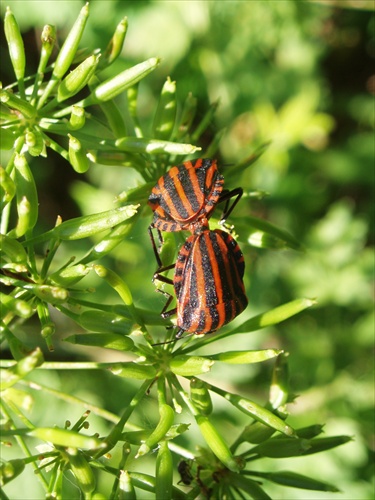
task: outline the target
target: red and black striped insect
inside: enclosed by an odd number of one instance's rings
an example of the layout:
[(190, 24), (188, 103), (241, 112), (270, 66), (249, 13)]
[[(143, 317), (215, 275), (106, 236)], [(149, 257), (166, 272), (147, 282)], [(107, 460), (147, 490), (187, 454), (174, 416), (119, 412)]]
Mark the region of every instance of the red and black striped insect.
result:
[[(215, 331), (233, 319), (245, 309), (248, 304), (243, 284), (244, 262), (242, 253), (232, 236), (221, 230), (209, 231), (208, 220), (217, 203), (226, 201), (221, 223), (225, 221), (242, 195), (242, 188), (237, 188), (231, 191), (224, 190), (224, 179), (217, 169), (217, 161), (209, 159), (196, 159), (171, 168), (158, 182), (152, 191), (148, 203), (154, 212), (154, 218), (148, 229), (159, 268), (153, 278), (174, 285), (177, 302), (177, 308), (167, 311), (173, 297), (165, 292), (159, 291), (169, 297), (161, 315), (166, 318), (177, 312), (178, 339), (185, 332), (192, 334), (205, 334)], [(162, 244), (161, 231), (175, 231), (188, 230), (193, 233), (181, 248), (175, 265), (163, 267), (152, 232), (152, 227), (157, 229), (159, 240)], [(175, 267), (174, 280), (167, 278), (160, 273)], [(234, 202), (229, 207), (229, 200), (235, 196)]]
[(198, 229), (208, 226), (207, 220), (218, 202), (227, 201), (231, 198), (236, 197), (231, 207), (226, 206), (225, 210), (227, 217), (242, 196), (242, 189), (238, 188), (231, 191), (224, 190), (224, 177), (218, 172), (216, 159), (195, 159), (173, 167), (163, 176), (159, 180), (152, 190), (148, 203), (154, 213), (154, 217), (150, 226), (162, 231), (171, 232), (175, 231), (188, 230), (194, 233)]
[(248, 303), (244, 288), (243, 279), (245, 266), (242, 252), (233, 237), (228, 232), (217, 230), (204, 230), (190, 236), (181, 248), (178, 254), (173, 281), (160, 274), (174, 266), (160, 267), (153, 278), (174, 285), (177, 303), (177, 307), (171, 310), (167, 310), (173, 298), (170, 294), (163, 292), (169, 298), (161, 314), (166, 319), (177, 312), (177, 323), (178, 331), (175, 338), (179, 338), (185, 333), (201, 335), (213, 332), (232, 320), (244, 310)]

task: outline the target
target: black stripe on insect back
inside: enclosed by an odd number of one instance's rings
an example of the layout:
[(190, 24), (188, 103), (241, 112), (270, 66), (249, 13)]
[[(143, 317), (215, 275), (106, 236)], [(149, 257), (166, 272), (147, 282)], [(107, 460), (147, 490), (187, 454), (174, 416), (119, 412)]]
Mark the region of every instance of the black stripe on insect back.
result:
[(242, 253), (238, 245), (232, 237), (227, 233), (223, 231), (218, 230), (214, 232), (215, 238), (211, 235), (213, 246), (220, 272), (220, 280), (222, 299), (225, 309), (225, 316), (224, 323), (228, 322), (241, 312), (247, 306), (247, 300), (242, 279), (244, 274), (244, 262)]
[[(212, 162), (208, 162), (206, 168), (200, 168), (202, 162), (198, 160), (194, 162), (187, 162), (177, 167), (172, 168), (164, 177), (163, 193), (167, 192), (170, 196), (170, 200), (165, 203), (161, 197), (160, 203), (167, 212), (173, 207), (168, 207), (168, 203), (172, 203), (174, 210), (179, 214), (179, 220), (186, 220), (197, 216), (204, 206), (204, 200), (206, 196), (210, 191), (211, 185), (207, 186), (207, 177), (212, 177), (207, 175), (206, 169), (211, 168)], [(198, 164), (197, 169), (193, 165)]]
[(167, 204), (170, 203), (174, 206), (173, 207), (179, 216), (179, 220), (184, 220), (188, 219), (190, 215), (190, 211), (184, 206), (182, 199), (183, 191), (185, 191), (185, 186), (183, 189), (175, 182), (178, 180), (178, 176), (172, 178), (169, 174), (164, 177), (164, 187), (166, 192), (170, 194), (170, 200), (168, 203), (164, 203), (164, 199), (162, 197), (160, 200), (160, 205), (169, 213), (172, 208)]
[(178, 306), (183, 306), (180, 309), (180, 318), (178, 318), (178, 323), (179, 327), (188, 332), (196, 322), (197, 318), (197, 310), (199, 303), (198, 284), (197, 282), (198, 276), (196, 268), (190, 258), (184, 273), (188, 273), (189, 278), (188, 287), (185, 282), (181, 292), (184, 292), (184, 297), (180, 296), (179, 299)]
[(206, 333), (217, 329), (219, 325), (220, 319), (216, 306), (218, 301), (218, 297), (217, 293), (218, 289), (214, 275), (213, 269), (216, 263), (212, 258), (212, 250), (209, 243), (211, 231), (205, 231), (199, 235), (194, 247), (194, 257), (192, 271), (192, 275), (195, 279), (197, 283), (197, 297), (199, 299), (194, 301), (195, 307), (194, 320), (192, 323), (195, 325), (196, 333)]
[(185, 268), (187, 259), (189, 258), (191, 249), (194, 241), (194, 237), (191, 237), (186, 240), (184, 244), (181, 248), (178, 254), (176, 264), (175, 263), (174, 284), (175, 292), (177, 299), (179, 299), (181, 286), (182, 286), (182, 282), (185, 276)]
[(220, 316), (216, 307), (220, 299), (220, 284), (217, 279), (217, 272), (215, 277), (215, 272), (214, 270), (217, 265), (217, 262), (212, 252), (212, 248), (210, 242), (211, 231), (204, 231), (200, 236), (199, 240), (200, 268), (201, 278), (204, 284), (203, 286), (204, 296), (201, 300), (202, 306), (200, 312), (197, 333), (213, 331), (217, 329), (221, 321)]
[[(207, 305), (216, 304), (218, 299), (217, 292), (219, 290), (220, 284), (219, 282), (215, 281), (213, 270), (213, 264), (215, 264), (214, 260), (216, 256), (212, 252), (210, 241), (212, 245), (212, 237), (216, 233), (209, 231), (205, 231), (201, 236), (199, 240), (200, 245), (201, 261), (201, 271), (204, 281), (204, 285), (206, 293), (206, 297), (205, 298)], [(218, 262), (216, 259), (216, 263)]]
[(230, 262), (230, 254), (226, 245), (224, 249), (223, 248), (225, 241), (222, 237), (222, 234), (217, 232), (210, 232), (210, 238), (213, 250), (219, 270), (220, 275), (219, 276), (221, 281), (216, 283), (216, 287), (220, 288), (224, 301), (231, 300), (232, 296), (230, 282), (231, 277), (225, 271)]
[(233, 260), (233, 264), (237, 271), (241, 279), (243, 278), (244, 274), (245, 265), (243, 255), (241, 250), (238, 244), (230, 234), (223, 231), (220, 232), (227, 247), (232, 260)]
[(234, 317), (233, 310), (233, 291), (230, 283), (231, 276), (225, 271), (228, 264), (228, 253), (227, 248), (220, 232), (209, 232), (209, 237), (212, 248), (209, 248), (209, 254), (211, 254), (211, 259), (215, 264), (217, 266), (215, 282), (216, 301), (212, 304), (211, 309), (214, 310), (214, 306), (218, 307), (215, 310), (217, 313), (217, 323), (215, 327), (221, 326), (229, 321)]
[[(232, 320), (247, 307), (247, 300), (242, 279), (244, 270), (243, 255), (237, 244), (231, 235), (221, 230), (205, 230), (201, 232), (191, 235), (180, 249), (175, 267), (175, 272), (173, 281), (177, 302), (177, 325), (179, 329), (176, 337), (180, 338), (184, 332), (192, 334), (205, 334), (215, 331)], [(164, 317), (168, 317), (176, 311), (163, 311)]]
[[(190, 210), (189, 211), (189, 218), (193, 215), (198, 213), (202, 207), (200, 199), (202, 197), (202, 193), (204, 189), (205, 173), (198, 170), (188, 169), (183, 165), (177, 177), (182, 186), (186, 196), (189, 203)], [(193, 177), (194, 181), (192, 181), (191, 174)], [(201, 178), (203, 173), (203, 180)]]

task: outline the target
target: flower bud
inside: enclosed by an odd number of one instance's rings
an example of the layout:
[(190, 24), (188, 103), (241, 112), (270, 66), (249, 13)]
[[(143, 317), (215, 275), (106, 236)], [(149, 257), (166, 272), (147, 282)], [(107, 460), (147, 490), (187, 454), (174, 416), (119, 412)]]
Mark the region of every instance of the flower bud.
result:
[(99, 259), (110, 252), (121, 243), (124, 241), (124, 237), (129, 233), (132, 228), (132, 224), (125, 222), (118, 225), (111, 231), (100, 241), (95, 245), (87, 255), (83, 258), (81, 262), (84, 263)]
[(0, 299), (1, 305), (14, 314), (18, 316), (23, 318), (27, 318), (31, 316), (34, 312), (31, 306), (26, 301), (19, 299), (14, 298), (10, 295), (0, 292)]
[(113, 63), (117, 59), (121, 53), (123, 46), (128, 27), (128, 22), (127, 17), (124, 17), (116, 27), (115, 32), (106, 49), (100, 67), (106, 67)]
[(95, 265), (94, 269), (98, 276), (106, 280), (109, 285), (117, 292), (123, 301), (126, 306), (131, 307), (134, 305), (132, 295), (130, 290), (128, 286), (123, 279), (119, 277), (116, 273), (109, 269), (108, 269), (101, 265)]
[(274, 434), (275, 430), (268, 426), (258, 421), (253, 421), (251, 424), (246, 426), (241, 434), (238, 439), (238, 442), (242, 442), (245, 441), (254, 444), (258, 444), (270, 438)]
[(96, 483), (95, 477), (92, 469), (82, 452), (80, 450), (76, 450), (76, 453), (66, 453), (72, 472), (76, 479), (78, 484), (82, 491), (85, 495), (91, 493), (95, 489)]
[(214, 361), (204, 357), (198, 356), (179, 355), (171, 359), (170, 366), (171, 371), (177, 375), (188, 377), (189, 376), (193, 376), (209, 372), (211, 368), (214, 363)]
[(49, 303), (56, 305), (66, 302), (69, 296), (69, 292), (64, 288), (56, 286), (45, 285), (41, 285), (28, 283), (23, 287), (26, 289), (32, 291), (33, 294), (43, 301)]
[(4, 20), (4, 27), (5, 35), (7, 40), (9, 51), (10, 56), (15, 74), (18, 81), (23, 79), (25, 70), (25, 53), (24, 46), (21, 34), (19, 28), (18, 24), (15, 18), (9, 7), (7, 7)]
[(36, 187), (34, 179), (24, 155), (18, 155), (17, 153), (14, 162), (15, 167), (14, 174), (14, 180), (17, 191), (17, 205), (18, 219), (16, 227), (8, 235), (12, 237), (18, 238), (34, 227), (37, 221), (38, 215), (38, 199)]
[(15, 140), (17, 138), (14, 132), (10, 129), (3, 127), (1, 129), (1, 137), (0, 146), (1, 150), (9, 150), (13, 148)]
[(27, 254), (23, 246), (16, 240), (0, 233), (0, 253), (3, 260), (4, 256), (9, 262), (14, 263), (26, 263), (28, 259)]
[(22, 473), (25, 467), (25, 463), (23, 459), (12, 459), (14, 460), (4, 461), (0, 464), (0, 485), (2, 486), (6, 484), (14, 479)]
[(148, 429), (141, 429), (143, 430), (136, 431), (132, 431), (122, 432), (121, 435), (120, 440), (130, 444), (137, 445), (139, 445), (138, 446), (148, 438), (152, 431)]
[(93, 91), (91, 95), (86, 99), (84, 101), (86, 105), (111, 100), (128, 88), (134, 85), (157, 67), (160, 61), (158, 58), (151, 58), (130, 68), (125, 70), (122, 72), (98, 85)]
[(172, 408), (167, 404), (161, 404), (159, 407), (159, 412), (160, 418), (158, 423), (155, 429), (141, 446), (136, 454), (135, 459), (147, 453), (157, 445), (164, 437), (167, 432), (173, 424), (174, 416), (174, 412)]
[(82, 147), (81, 142), (70, 134), (68, 134), (69, 140), (69, 160), (71, 164), (75, 171), (79, 173), (83, 173), (87, 171), (90, 165), (90, 163), (86, 153), (86, 150)]
[(128, 152), (133, 153), (161, 154), (167, 153), (169, 154), (184, 155), (192, 154), (201, 149), (200, 147), (190, 144), (173, 142), (154, 139), (150, 139), (132, 136), (127, 137), (123, 137), (117, 140), (115, 144), (118, 149)]
[(51, 25), (44, 25), (41, 35), (41, 53), (40, 60), (38, 68), (38, 73), (44, 73), (53, 50), (55, 44), (56, 38), (56, 31), (55, 26)]
[(14, 365), (10, 368), (2, 371), (2, 374), (0, 386), (0, 390), (4, 390), (12, 386), (21, 379), (27, 375), (33, 370), (37, 367), (42, 365), (44, 361), (42, 352), (38, 347), (27, 356), (22, 358)]
[(89, 12), (89, 4), (87, 3), (81, 10), (77, 19), (65, 40), (64, 44), (61, 48), (55, 61), (51, 79), (46, 86), (37, 106), (37, 109), (41, 109), (56, 86), (68, 70), (74, 59), (85, 27)]
[(196, 415), (196, 420), (201, 432), (204, 439), (211, 450), (218, 459), (230, 470), (235, 472), (239, 472), (239, 467), (230, 450), (228, 446), (225, 441), (219, 433), (216, 428), (210, 421), (207, 416), (200, 415)]
[(190, 397), (196, 409), (203, 415), (207, 416), (211, 414), (213, 409), (211, 397), (206, 384), (202, 381), (194, 377), (190, 381)]
[(284, 353), (279, 355), (277, 359), (273, 369), (272, 380), (270, 390), (269, 401), (272, 407), (276, 410), (283, 406), (288, 402), (289, 388), (289, 381), (288, 360), (287, 362), (288, 353)]
[(124, 222), (135, 214), (139, 205), (129, 205), (107, 211), (71, 219), (60, 224), (48, 233), (62, 240), (76, 240), (92, 236), (104, 230), (111, 229), (119, 224)]
[(25, 143), (28, 149), (29, 155), (36, 157), (41, 155), (46, 157), (45, 150), (45, 145), (43, 137), (41, 133), (38, 129), (34, 127), (34, 128), (28, 130), (25, 135)]
[(89, 6), (88, 1), (82, 8), (76, 21), (68, 34), (62, 47), (56, 59), (53, 71), (53, 75), (58, 79), (61, 79), (68, 70), (75, 56), (89, 15)]
[(69, 122), (69, 128), (72, 130), (78, 130), (82, 128), (84, 126), (85, 122), (85, 109), (79, 106), (72, 106), (72, 110)]
[(90, 268), (82, 264), (76, 264), (78, 265), (69, 266), (59, 270), (49, 276), (49, 280), (55, 285), (66, 287), (73, 286), (71, 285), (75, 284), (85, 277), (90, 271)]
[(312, 299), (300, 298), (277, 307), (271, 310), (253, 317), (243, 323), (243, 324), (236, 328), (236, 333), (246, 333), (279, 323), (297, 314), (305, 309), (314, 305), (316, 301)]
[(89, 331), (100, 333), (113, 333), (122, 335), (126, 335), (131, 333), (134, 323), (134, 319), (119, 315), (109, 311), (93, 310), (87, 310), (80, 314), (76, 320), (80, 325)]
[(1, 197), (0, 202), (1, 208), (11, 201), (16, 193), (16, 187), (13, 180), (3, 167), (0, 166), (0, 195)]
[(311, 439), (317, 436), (323, 432), (323, 428), (324, 426), (320, 424), (315, 424), (302, 428), (296, 429), (296, 433), (299, 438), (302, 438)]
[(26, 119), (31, 119), (35, 118), (37, 111), (28, 101), (17, 96), (11, 92), (7, 90), (0, 90), (0, 101), (8, 107), (8, 108), (18, 110)]
[(295, 436), (294, 430), (281, 419), (270, 411), (255, 402), (243, 397), (225, 391), (217, 387), (209, 386), (213, 391), (219, 394), (241, 411), (254, 419), (263, 423), (274, 429), (279, 431), (288, 436)]
[(132, 478), (128, 471), (121, 469), (120, 472), (119, 485), (119, 489), (124, 496), (122, 497), (120, 493), (118, 497), (119, 498), (125, 498), (128, 500), (136, 500), (136, 496), (133, 484)]
[(168, 441), (161, 441), (160, 443), (158, 452), (156, 460), (156, 473), (155, 494), (155, 498), (159, 499), (172, 499), (173, 466), (172, 455), (168, 445)]
[(96, 437), (86, 436), (80, 433), (65, 429), (55, 427), (53, 428), (36, 428), (29, 431), (28, 435), (53, 443), (55, 445), (62, 446), (66, 448), (74, 448), (93, 449), (102, 447), (102, 441)]
[(122, 351), (129, 351), (134, 347), (134, 343), (131, 338), (126, 336), (112, 333), (87, 333), (85, 334), (78, 334), (72, 335), (64, 339), (66, 341), (75, 344), (98, 347), (117, 350)]
[(78, 66), (65, 77), (60, 84), (57, 91), (57, 101), (61, 102), (75, 95), (89, 82), (91, 77), (94, 73), (99, 61), (100, 55), (92, 55), (86, 59)]
[(55, 332), (55, 325), (51, 319), (50, 314), (47, 303), (43, 301), (39, 301), (37, 305), (37, 312), (41, 325), (41, 334), (45, 339), (49, 339)]
[(144, 365), (138, 364), (134, 362), (120, 362), (112, 364), (109, 369), (113, 374), (122, 377), (135, 379), (142, 380), (146, 380), (155, 378), (157, 373), (155, 368), (150, 365)]
[(223, 362), (230, 364), (245, 364), (261, 362), (272, 358), (279, 355), (283, 351), (276, 349), (263, 349), (265, 350), (235, 351), (229, 351), (210, 356), (211, 359)]

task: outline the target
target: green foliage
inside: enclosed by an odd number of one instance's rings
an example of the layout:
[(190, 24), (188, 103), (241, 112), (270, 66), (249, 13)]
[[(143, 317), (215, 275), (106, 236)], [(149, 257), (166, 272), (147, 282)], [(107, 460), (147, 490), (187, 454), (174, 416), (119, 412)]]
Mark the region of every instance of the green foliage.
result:
[[(343, 20), (337, 22), (328, 8), (296, 2), (235, 2), (235, 12), (228, 2), (141, 3), (129, 2), (127, 14), (133, 31), (128, 33), (128, 19), (123, 16), (105, 50), (79, 50), (91, 21), (96, 30), (88, 31), (92, 47), (111, 37), (103, 34), (102, 1), (84, 5), (65, 37), (51, 24), (43, 28), (36, 74), (29, 68), (29, 52), (12, 11), (22, 20), (16, 4), (5, 12), (4, 26), (15, 83), (4, 85), (1, 91), (1, 210), (2, 339), (12, 360), (2, 360), (2, 438), (14, 446), (3, 458), (1, 473), (5, 494), (13, 495), (32, 466), (38, 473), (27, 480), (28, 493), (65, 498), (181, 498), (261, 498), (280, 497), (282, 486), (307, 490), (334, 493), (345, 475), (325, 474), (308, 458), (351, 441), (340, 429), (340, 420), (354, 415), (358, 426), (350, 434), (367, 425), (369, 382), (356, 380), (369, 359), (361, 351), (369, 346), (371, 253), (367, 245), (370, 173), (366, 166), (371, 155), (369, 100), (364, 92), (349, 99), (342, 93), (340, 112), (356, 123), (360, 131), (342, 148), (339, 141), (327, 149), (334, 126), (343, 134), (337, 109), (328, 106), (318, 62), (335, 43), (334, 36), (354, 36)], [(199, 151), (199, 156), (224, 156), (230, 165), (223, 167), (227, 187), (241, 185), (246, 193), (233, 219), (252, 280), (249, 295), (253, 314), (248, 312), (217, 334), (168, 343), (174, 336), (159, 315), (161, 305), (149, 280), (155, 270), (145, 233), (151, 217), (146, 201), (153, 185), (167, 169)], [(289, 418), (287, 405), (296, 399), (290, 389), (288, 363), (295, 391), (319, 384), (310, 394), (314, 409), (299, 410)], [(172, 262), (183, 236), (167, 234), (161, 254), (164, 262)], [(326, 400), (325, 419), (339, 407), (333, 426), (321, 437), (319, 398)], [(72, 183), (49, 194), (48, 181), (61, 171)], [(58, 210), (46, 208), (46, 191), (51, 200), (63, 189), (64, 200)], [(178, 82), (157, 75), (161, 55)], [(105, 2), (108, 18), (118, 19), (119, 2)], [(157, 15), (159, 34), (146, 26)], [(286, 335), (283, 342), (266, 336), (276, 331)], [(53, 23), (57, 15), (46, 1), (46, 12)], [(129, 61), (121, 60), (126, 35)], [(192, 10), (194, 22), (186, 20), (186, 3)], [(267, 220), (254, 216), (268, 207)], [(199, 101), (213, 102), (204, 113)], [(337, 31), (329, 32), (331, 22), (339, 23)], [(313, 300), (293, 297), (318, 297), (318, 308)], [(305, 460), (313, 471), (299, 468)], [(291, 227), (295, 237), (282, 227)], [(358, 477), (368, 479), (358, 468)], [(258, 265), (249, 264), (258, 256)]]

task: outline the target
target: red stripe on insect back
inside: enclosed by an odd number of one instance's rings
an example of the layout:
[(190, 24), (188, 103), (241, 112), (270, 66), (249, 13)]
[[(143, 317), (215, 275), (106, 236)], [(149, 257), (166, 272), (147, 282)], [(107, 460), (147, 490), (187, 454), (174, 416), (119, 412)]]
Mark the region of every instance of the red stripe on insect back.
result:
[(165, 175), (160, 178), (152, 190), (148, 203), (154, 212), (154, 216), (151, 226), (163, 231), (193, 230), (200, 220), (206, 225), (206, 219), (210, 216), (223, 191), (224, 179), (217, 169), (217, 161), (209, 159), (198, 159), (191, 161), (187, 161), (180, 165), (172, 167)]
[(177, 324), (180, 330), (178, 336), (184, 332), (196, 334), (205, 334), (215, 331), (232, 320), (246, 308), (248, 301), (246, 296), (243, 282), (244, 268), (244, 261), (242, 253), (238, 245), (229, 233), (219, 230), (211, 231), (205, 230), (200, 233), (190, 236), (186, 241), (179, 253), (175, 268), (174, 285), (177, 301)]

